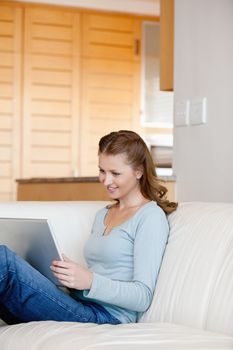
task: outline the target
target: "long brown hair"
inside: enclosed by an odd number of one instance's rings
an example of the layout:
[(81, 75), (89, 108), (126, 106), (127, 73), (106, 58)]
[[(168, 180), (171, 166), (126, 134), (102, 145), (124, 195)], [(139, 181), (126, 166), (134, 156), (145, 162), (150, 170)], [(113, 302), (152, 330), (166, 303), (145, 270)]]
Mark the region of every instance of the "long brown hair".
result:
[(157, 176), (154, 163), (148, 148), (142, 138), (136, 133), (132, 131), (125, 130), (121, 130), (117, 132), (112, 132), (102, 137), (99, 142), (99, 153), (104, 153), (114, 155), (121, 154), (125, 154), (128, 162), (135, 170), (139, 169), (142, 170), (143, 174), (139, 181), (140, 181), (140, 189), (143, 196), (148, 199), (156, 201), (159, 206), (163, 209), (166, 214), (168, 214), (176, 210), (178, 204), (174, 202), (171, 202), (166, 198), (167, 188), (159, 183), (160, 181)]

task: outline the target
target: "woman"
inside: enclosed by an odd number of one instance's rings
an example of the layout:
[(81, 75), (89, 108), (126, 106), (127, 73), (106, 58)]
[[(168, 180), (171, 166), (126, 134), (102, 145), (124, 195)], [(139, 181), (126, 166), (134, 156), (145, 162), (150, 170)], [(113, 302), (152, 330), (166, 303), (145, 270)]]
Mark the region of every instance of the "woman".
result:
[(84, 254), (88, 265), (88, 269), (72, 261), (64, 255), (64, 261), (52, 261), (51, 269), (62, 285), (68, 288), (69, 294), (59, 289), (17, 255), (4, 246), (0, 246), (0, 317), (9, 324), (39, 320), (71, 321), (118, 324), (122, 323), (135, 322), (139, 313), (147, 310), (151, 302), (169, 231), (166, 215), (177, 209), (177, 204), (164, 199), (167, 190), (158, 181), (151, 156), (143, 140), (135, 133), (131, 131), (120, 131), (111, 133), (101, 138), (99, 145), (99, 180), (105, 187), (114, 203), (104, 208), (97, 213), (90, 236), (86, 244)]

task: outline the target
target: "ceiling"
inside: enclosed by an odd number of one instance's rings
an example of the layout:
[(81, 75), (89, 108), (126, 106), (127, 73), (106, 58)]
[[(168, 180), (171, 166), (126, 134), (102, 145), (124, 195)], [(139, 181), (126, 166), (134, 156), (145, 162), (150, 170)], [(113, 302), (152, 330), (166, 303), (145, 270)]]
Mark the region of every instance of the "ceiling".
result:
[(25, 2), (50, 4), (59, 5), (71, 6), (76, 7), (81, 7), (94, 9), (105, 10), (115, 11), (120, 12), (135, 13), (140, 14), (153, 15), (158, 16), (160, 12), (160, 0), (22, 0)]

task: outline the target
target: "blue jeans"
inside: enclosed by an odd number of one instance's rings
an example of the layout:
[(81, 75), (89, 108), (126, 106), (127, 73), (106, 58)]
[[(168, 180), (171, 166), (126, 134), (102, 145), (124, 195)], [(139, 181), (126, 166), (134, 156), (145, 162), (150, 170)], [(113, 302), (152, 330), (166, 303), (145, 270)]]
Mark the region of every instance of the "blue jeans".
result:
[(23, 322), (46, 320), (93, 323), (102, 324), (106, 323), (113, 324), (119, 324), (120, 322), (108, 312), (105, 308), (98, 304), (93, 302), (75, 300), (72, 297), (61, 290), (24, 260), (11, 251), (6, 246), (0, 245), (0, 316), (7, 324), (13, 324)]

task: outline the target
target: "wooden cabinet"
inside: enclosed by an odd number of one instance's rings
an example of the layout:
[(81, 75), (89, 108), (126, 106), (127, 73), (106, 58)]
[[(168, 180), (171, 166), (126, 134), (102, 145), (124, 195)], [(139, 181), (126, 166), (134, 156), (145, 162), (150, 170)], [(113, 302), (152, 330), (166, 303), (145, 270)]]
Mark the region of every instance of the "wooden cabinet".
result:
[(0, 200), (11, 200), (15, 198), (16, 190), (16, 185), (13, 178), (20, 176), (20, 146), (21, 138), (20, 127), (22, 118), (21, 113), (21, 98), (22, 96), (20, 88), (22, 80), (22, 72), (21, 68), (22, 60), (22, 8), (3, 6), (0, 7)]
[(24, 45), (24, 71), (23, 130), (22, 177), (49, 176), (71, 176), (77, 164), (78, 154), (79, 117), (78, 112), (80, 108), (79, 90), (80, 82), (80, 14), (66, 10), (56, 10), (52, 8), (25, 8)]
[(174, 0), (160, 0), (160, 90), (165, 91), (173, 91), (173, 68), (174, 62), (173, 64), (174, 58), (173, 60), (174, 54)]
[(140, 53), (138, 50), (138, 42), (140, 39), (140, 29), (141, 21), (133, 17), (116, 15), (90, 13), (83, 15), (82, 20), (82, 90), (83, 94), (82, 99), (82, 114), (81, 149), (82, 154), (80, 168), (80, 174), (89, 176), (97, 174), (97, 158), (98, 142), (101, 136), (114, 130), (125, 129), (130, 129), (137, 130), (139, 123), (140, 105)]
[(11, 200), (16, 198), (15, 178), (51, 177), (94, 176), (98, 174), (97, 159), (98, 140), (104, 134), (113, 130), (130, 129), (140, 132), (140, 57), (141, 23), (146, 18), (138, 16), (85, 10), (54, 6), (39, 5), (16, 2), (1, 2), (0, 9), (0, 200)]

